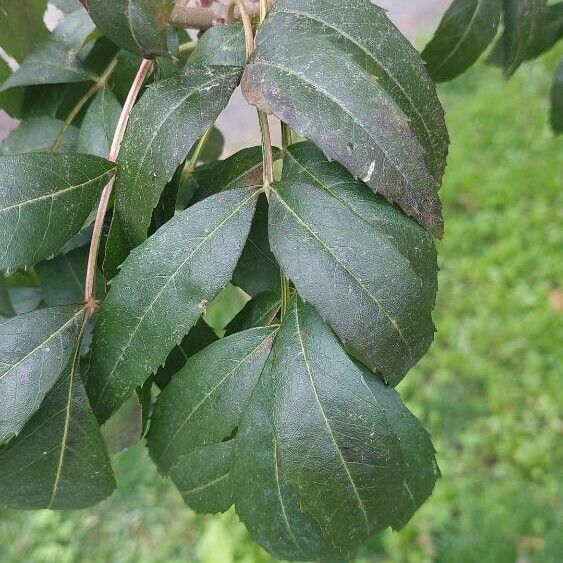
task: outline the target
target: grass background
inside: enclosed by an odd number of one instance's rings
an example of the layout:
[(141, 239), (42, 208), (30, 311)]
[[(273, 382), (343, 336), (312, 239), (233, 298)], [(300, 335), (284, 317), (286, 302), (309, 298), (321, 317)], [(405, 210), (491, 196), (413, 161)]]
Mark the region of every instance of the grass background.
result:
[[(420, 417), (433, 435), (443, 476), (434, 494), (401, 533), (385, 533), (373, 539), (358, 556), (357, 562), (492, 562), (497, 563), (560, 562), (563, 558), (563, 421), (561, 417), (563, 354), (563, 141), (554, 137), (548, 128), (549, 82), (560, 51), (527, 65), (507, 84), (498, 71), (481, 65), (441, 89), (453, 143), (443, 190), (447, 234), (440, 244), (440, 290), (435, 317), (439, 333), (430, 352), (399, 388), (408, 406)], [(124, 562), (149, 563), (189, 561), (207, 563), (259, 563), (273, 560), (252, 542), (232, 511), (217, 517), (196, 516), (183, 505), (179, 494), (156, 474), (141, 445), (113, 458), (120, 490), (109, 500), (90, 509), (74, 513), (0, 511), (0, 561), (7, 563)]]

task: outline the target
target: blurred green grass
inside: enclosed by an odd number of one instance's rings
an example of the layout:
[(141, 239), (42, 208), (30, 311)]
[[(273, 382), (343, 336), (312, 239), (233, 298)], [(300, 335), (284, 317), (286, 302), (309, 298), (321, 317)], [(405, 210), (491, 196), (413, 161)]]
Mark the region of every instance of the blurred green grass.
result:
[[(563, 140), (554, 138), (547, 125), (549, 82), (560, 49), (544, 59), (524, 66), (508, 84), (497, 71), (481, 65), (441, 89), (453, 145), (443, 191), (447, 234), (440, 244), (440, 290), (435, 318), (439, 333), (430, 352), (399, 388), (407, 404), (421, 418), (433, 435), (443, 476), (431, 498), (401, 533), (386, 533), (374, 538), (359, 554), (358, 562), (416, 563), (420, 562), (467, 563), (557, 562), (563, 560), (563, 384)], [(151, 563), (189, 561), (205, 563), (258, 563), (272, 560), (252, 542), (232, 511), (217, 517), (197, 516), (183, 506), (179, 494), (156, 474), (141, 445), (113, 458), (120, 490), (102, 505), (74, 513), (0, 511), (0, 560), (6, 563), (124, 562)]]

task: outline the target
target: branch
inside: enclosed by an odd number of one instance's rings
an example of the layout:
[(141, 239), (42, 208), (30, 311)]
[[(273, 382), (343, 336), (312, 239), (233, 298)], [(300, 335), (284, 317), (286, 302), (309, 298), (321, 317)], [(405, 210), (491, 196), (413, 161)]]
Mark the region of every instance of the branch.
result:
[[(94, 304), (95, 298), (94, 288), (97, 260), (103, 224), (109, 203), (115, 181), (114, 175), (102, 192), (98, 206), (92, 236), (89, 253), (85, 284), (85, 301), (89, 306), (87, 310), (92, 314), (95, 308)], [(147, 75), (153, 67), (154, 63), (152, 60), (143, 59), (138, 70), (130, 89), (118, 122), (108, 157), (108, 160), (112, 162), (116, 161), (130, 115), (144, 81)]]

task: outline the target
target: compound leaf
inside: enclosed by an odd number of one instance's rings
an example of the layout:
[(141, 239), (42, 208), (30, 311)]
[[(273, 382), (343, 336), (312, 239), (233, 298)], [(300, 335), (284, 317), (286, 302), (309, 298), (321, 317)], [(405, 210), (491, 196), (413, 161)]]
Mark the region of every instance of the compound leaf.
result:
[(107, 88), (103, 88), (96, 96), (89, 107), (84, 117), (78, 137), (77, 147), (77, 151), (102, 157), (107, 157), (111, 146), (114, 134), (121, 112), (121, 106), (119, 102), (112, 92)]
[(174, 6), (174, 0), (88, 0), (89, 12), (97, 27), (110, 39), (121, 47), (147, 58), (157, 55), (165, 55), (174, 50), (175, 35), (175, 31), (168, 27), (169, 17)]
[(54, 254), (74, 235), (81, 229), (95, 205), (104, 186), (114, 173), (115, 165), (97, 157), (72, 153), (30, 153), (17, 155), (0, 156), (0, 250), (0, 269), (5, 271), (35, 263)]
[(130, 254), (114, 281), (97, 317), (88, 389), (98, 420), (103, 421), (123, 403), (128, 396), (164, 363), (170, 351), (181, 341), (204, 311), (207, 305), (230, 280), (248, 235), (257, 197), (256, 192), (239, 189), (217, 194), (178, 214)]
[(197, 448), (222, 441), (232, 435), (237, 426), (242, 412), (269, 354), (276, 328), (270, 327), (258, 327), (221, 339), (190, 358), (159, 396), (156, 401), (151, 425), (147, 441), (150, 455), (161, 471), (166, 474), (182, 455), (186, 455)]
[(289, 149), (282, 181), (273, 185), (270, 201), (270, 241), (274, 255), (303, 298), (314, 305), (329, 322), (351, 352), (374, 371), (379, 371), (390, 384), (396, 385), (404, 375), (426, 352), (433, 338), (434, 328), (431, 316), (437, 288), (437, 272), (436, 253), (431, 236), (422, 228), (381, 197), (370, 191), (338, 164), (330, 162), (311, 144), (303, 144)]
[[(189, 61), (184, 73), (156, 83), (149, 87), (133, 111), (122, 145), (118, 161), (120, 172), (115, 185), (116, 200), (112, 225), (107, 245), (104, 269), (109, 278), (113, 276), (129, 251), (146, 239), (151, 217), (165, 187), (196, 141), (214, 121), (227, 104), (240, 78), (244, 61), (242, 57), (237, 66), (193, 64)], [(242, 27), (238, 24), (209, 30), (205, 35), (206, 39), (196, 52), (201, 61), (209, 48), (209, 57), (217, 59), (214, 48), (223, 40), (244, 42)]]
[(467, 70), (479, 57), (495, 37), (500, 19), (502, 4), (502, 0), (454, 0), (444, 15), (434, 36), (423, 51), (422, 56), (433, 79), (438, 82), (450, 80)]
[(276, 336), (270, 357), (242, 419), (236, 439), (232, 474), (234, 498), (237, 512), (254, 537), (279, 559), (316, 560), (350, 558), (358, 546), (372, 534), (389, 526), (399, 530), (430, 494), (439, 475), (429, 437), (417, 420), (407, 411), (395, 392), (371, 374), (365, 374), (344, 352), (328, 327), (312, 307), (295, 301)]
[[(91, 409), (78, 372), (80, 333), (74, 333), (74, 342), (70, 341), (64, 343), (71, 356), (59, 377), (37, 410), (18, 436), (0, 451), (0, 504), (10, 508), (29, 509), (47, 508), (56, 509), (78, 509), (97, 503), (111, 494), (115, 487), (115, 483), (106, 447)], [(41, 375), (41, 363), (36, 368)]]
[(94, 31), (95, 27), (85, 10), (80, 9), (65, 17), (53, 32), (47, 41), (34, 49), (26, 58), (19, 67), (0, 88), (1, 91), (18, 86), (80, 82), (96, 79), (78, 56), (80, 51), (89, 35)]
[(77, 339), (81, 329), (84, 317), (84, 308), (80, 305), (43, 309), (13, 317), (0, 324), (0, 397), (2, 397), (2, 407), (0, 411), (0, 445), (18, 434), (29, 419), (37, 410), (48, 392), (67, 366), (73, 353), (73, 344)]
[(333, 0), (281, 0), (276, 2), (256, 36), (256, 49), (245, 70), (242, 81), (243, 94), (250, 103), (282, 119), (301, 135), (310, 139), (329, 157), (341, 163), (354, 175), (362, 178), (375, 191), (396, 203), (438, 237), (443, 230), (438, 189), (444, 169), (448, 143), (443, 111), (436, 94), (435, 88), (417, 52), (390, 22), (384, 10), (375, 6), (368, 0), (350, 0), (342, 10), (335, 10)]

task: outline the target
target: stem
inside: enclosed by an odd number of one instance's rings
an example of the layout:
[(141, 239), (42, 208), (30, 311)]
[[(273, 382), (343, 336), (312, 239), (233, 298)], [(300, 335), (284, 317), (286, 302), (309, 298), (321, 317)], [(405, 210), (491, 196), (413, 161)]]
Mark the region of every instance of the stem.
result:
[(66, 132), (74, 120), (89, 100), (101, 89), (106, 86), (108, 80), (118, 64), (117, 58), (114, 58), (109, 64), (104, 71), (96, 81), (94, 85), (89, 89), (75, 105), (65, 120), (60, 129), (55, 140), (51, 146), (51, 150), (54, 151), (58, 150), (63, 137)]
[(199, 140), (190, 159), (186, 163), (182, 170), (180, 182), (180, 185), (183, 185), (186, 180), (190, 177), (194, 170), (199, 160), (200, 156), (206, 145), (214, 125), (210, 125)]
[(268, 195), (268, 189), (274, 180), (274, 164), (273, 151), (269, 124), (267, 114), (262, 111), (257, 110), (261, 134), (263, 161), (263, 181), (266, 192)]
[[(213, 22), (216, 15), (213, 11), (207, 8), (186, 7), (184, 3), (178, 1), (170, 17), (170, 24), (175, 27), (184, 28), (189, 28), (201, 30), (206, 30), (213, 26)], [(259, 20), (260, 14), (260, 10), (258, 6), (251, 5), (245, 8), (252, 22)], [(267, 4), (271, 5), (273, 1), (269, 0)]]
[(280, 122), (281, 126), (282, 142), (282, 147), (284, 150), (295, 142), (294, 140), (293, 131), (289, 125), (282, 121)]
[[(94, 312), (96, 267), (104, 218), (106, 214), (115, 181), (115, 174), (102, 191), (96, 215), (90, 247), (85, 282), (85, 301), (88, 305), (89, 316)], [(108, 158), (112, 162), (116, 161), (130, 115), (143, 83), (154, 64), (152, 60), (143, 59), (130, 89), (119, 119), (114, 135)]]

